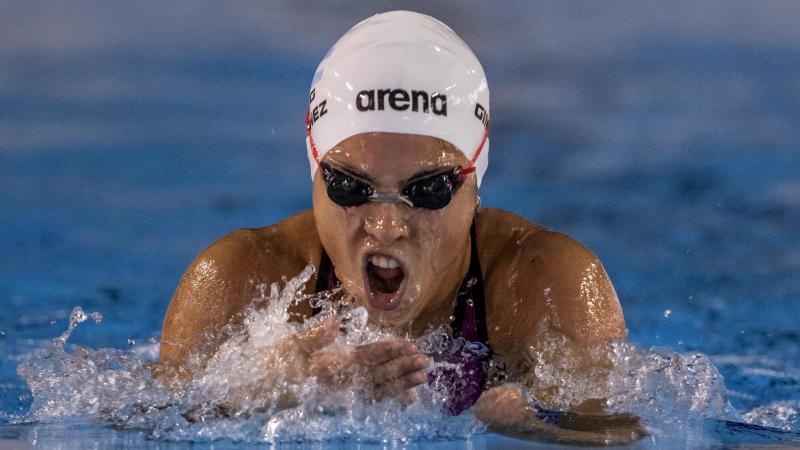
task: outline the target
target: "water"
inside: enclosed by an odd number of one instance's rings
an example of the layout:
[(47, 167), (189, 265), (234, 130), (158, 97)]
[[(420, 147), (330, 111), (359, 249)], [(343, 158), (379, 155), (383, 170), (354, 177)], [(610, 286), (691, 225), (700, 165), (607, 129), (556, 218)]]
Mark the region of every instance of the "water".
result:
[[(673, 424), (656, 424), (644, 447), (696, 446), (703, 447), (772, 444), (795, 439), (800, 408), (799, 277), (800, 171), (797, 80), (800, 70), (797, 4), (741, 2), (658, 5), (628, 2), (605, 5), (519, 2), (490, 11), (476, 4), (454, 10), (445, 4), (403, 4), (441, 17), (458, 31), (482, 59), (493, 89), (492, 160), (481, 191), (482, 205), (510, 209), (534, 221), (568, 233), (588, 245), (603, 260), (621, 297), (633, 346), (615, 349), (634, 372), (616, 385), (642, 395), (617, 398), (616, 406), (674, 417)], [(231, 229), (274, 222), (310, 205), (302, 123), (305, 92), (318, 59), (350, 23), (392, 4), (372, 4), (363, 12), (336, 3), (310, 8), (292, 4), (229, 7), (112, 3), (39, 6), (21, 2), (3, 4), (0, 19), (0, 258), (0, 356), (0, 444), (71, 448), (122, 446), (168, 448), (182, 444), (144, 439), (156, 427), (118, 429), (80, 417), (38, 417), (34, 423), (11, 423), (28, 413), (34, 399), (16, 367), (50, 348), (67, 327), (74, 306), (102, 314), (102, 325), (89, 320), (77, 327), (64, 345), (66, 361), (114, 361), (119, 366), (97, 369), (130, 372), (150, 358), (168, 300), (183, 269), (201, 248)], [(467, 440), (438, 441), (440, 446), (512, 447), (523, 442), (490, 434), (475, 434)], [(648, 394), (648, 380), (677, 401), (663, 404)], [(387, 446), (414, 446), (400, 439)], [(642, 369), (660, 367), (652, 376)], [(471, 424), (458, 429), (469, 435)]]
[[(413, 445), (423, 442), (465, 441), (486, 430), (470, 413), (450, 417), (442, 413), (451, 389), (445, 376), (415, 389), (415, 397), (406, 404), (391, 398), (373, 399), (367, 386), (372, 384), (367, 374), (335, 371), (340, 381), (332, 387), (313, 378), (297, 380), (285, 375), (294, 358), (276, 350), (288, 338), (337, 315), (343, 331), (325, 352), (350, 352), (357, 346), (388, 338), (387, 332), (370, 326), (364, 307), (338, 307), (328, 298), (310, 300), (325, 307), (318, 316), (302, 324), (289, 322), (288, 306), (307, 299), (301, 292), (315, 269), (311, 265), (283, 288), (263, 286), (247, 311), (242, 325), (226, 329), (227, 339), (205, 365), (190, 358), (190, 366), (197, 375), (181, 388), (168, 387), (147, 367), (157, 354), (156, 342), (125, 350), (78, 347), (66, 352), (64, 346), (74, 329), (90, 317), (100, 324), (99, 313), (88, 314), (78, 307), (71, 312), (68, 329), (47, 347), (27, 356), (17, 370), (32, 392), (33, 401), (26, 415), (10, 417), (12, 425), (52, 423), (101, 423), (124, 431), (138, 431), (150, 439), (168, 442), (233, 442), (281, 444), (303, 442), (354, 442)], [(554, 332), (543, 321), (539, 334), (542, 338), (529, 349), (534, 360), (549, 361), (531, 369), (536, 376), (529, 381), (533, 389), (548, 389), (556, 393), (548, 403), (537, 402), (538, 413), (559, 418), (560, 412), (591, 398), (607, 398), (609, 412), (635, 414), (650, 431), (650, 439), (660, 445), (700, 445), (708, 442), (709, 426), (728, 434), (735, 427), (746, 427), (740, 414), (729, 404), (721, 375), (706, 355), (639, 349), (623, 340), (578, 350), (566, 346), (566, 337)], [(464, 344), (448, 339), (446, 331), (436, 329), (417, 339), (416, 344), (427, 352), (451, 353)], [(781, 433), (773, 423), (771, 428), (751, 427), (748, 444), (760, 436), (753, 431), (772, 434), (768, 442), (799, 442), (800, 433)], [(610, 359), (614, 368), (583, 373), (576, 370), (577, 352), (591, 359)], [(798, 426), (788, 418), (753, 410), (750, 422), (768, 417), (790, 432)], [(447, 362), (436, 362), (430, 370), (446, 369), (458, 371), (462, 368)], [(265, 361), (273, 361), (273, 370), (265, 371)]]

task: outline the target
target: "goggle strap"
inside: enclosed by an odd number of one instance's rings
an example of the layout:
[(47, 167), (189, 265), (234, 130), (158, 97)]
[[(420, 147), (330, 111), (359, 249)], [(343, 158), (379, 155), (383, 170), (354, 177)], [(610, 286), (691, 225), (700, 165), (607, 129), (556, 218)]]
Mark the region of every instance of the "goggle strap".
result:
[(459, 182), (462, 183), (465, 181), (469, 174), (470, 174), (476, 171), (476, 167), (474, 165), (470, 165), (459, 170), (456, 175)]
[(307, 135), (309, 148), (311, 149), (312, 156), (318, 165), (320, 164), (320, 160), (318, 151), (311, 133), (310, 110), (310, 106), (306, 114), (306, 119), (305, 117)]
[(460, 182), (464, 182), (469, 174), (473, 173), (477, 170), (475, 165), (483, 149), (488, 138), (488, 127), (485, 127), (483, 136), (479, 145), (469, 162), (469, 166), (465, 167), (457, 172), (457, 177)]
[[(485, 127), (484, 133), (480, 143), (469, 162), (469, 166), (459, 171), (458, 176), (459, 180), (463, 182), (468, 174), (475, 172), (475, 165), (483, 149), (488, 138), (489, 132), (488, 127)], [(312, 135), (311, 133), (310, 110), (310, 106), (307, 110), (305, 121), (308, 141), (309, 146), (311, 150), (312, 156), (318, 165), (320, 164), (319, 154)]]

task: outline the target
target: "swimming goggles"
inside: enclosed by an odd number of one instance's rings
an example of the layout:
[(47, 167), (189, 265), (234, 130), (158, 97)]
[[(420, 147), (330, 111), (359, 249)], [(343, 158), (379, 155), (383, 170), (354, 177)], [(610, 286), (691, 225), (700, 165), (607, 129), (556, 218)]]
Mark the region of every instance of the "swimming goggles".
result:
[(474, 169), (458, 167), (420, 176), (410, 181), (404, 185), (400, 192), (378, 192), (368, 181), (334, 168), (326, 163), (321, 163), (322, 177), (327, 186), (328, 197), (335, 203), (343, 207), (350, 207), (363, 205), (369, 202), (389, 202), (402, 203), (412, 207), (434, 210), (441, 209), (450, 203), (454, 194), (461, 186), (466, 178)]

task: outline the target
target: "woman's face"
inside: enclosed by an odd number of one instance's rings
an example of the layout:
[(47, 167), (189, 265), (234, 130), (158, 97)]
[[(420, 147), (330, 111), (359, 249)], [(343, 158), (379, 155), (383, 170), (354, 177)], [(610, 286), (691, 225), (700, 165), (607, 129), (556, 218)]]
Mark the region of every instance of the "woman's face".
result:
[[(418, 208), (395, 202), (370, 202), (360, 206), (342, 207), (328, 197), (322, 170), (318, 169), (314, 178), (313, 209), (320, 238), (346, 291), (368, 310), (372, 319), (387, 326), (400, 327), (419, 321), (432, 320), (423, 314), (448, 305), (466, 269), (470, 227), (477, 204), (476, 175), (470, 175), (447, 206), (436, 210)], [(348, 138), (326, 154), (323, 162), (338, 170), (354, 174), (370, 183), (377, 192), (401, 192), (408, 181), (421, 174), (467, 165), (467, 158), (449, 143), (433, 137), (391, 133), (365, 133)]]

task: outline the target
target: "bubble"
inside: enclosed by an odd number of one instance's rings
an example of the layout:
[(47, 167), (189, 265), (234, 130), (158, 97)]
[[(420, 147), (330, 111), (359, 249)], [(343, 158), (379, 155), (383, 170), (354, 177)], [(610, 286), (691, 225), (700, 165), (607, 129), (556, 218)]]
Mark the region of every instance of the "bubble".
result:
[(670, 309), (665, 309), (663, 313), (663, 316), (666, 318), (670, 318), (672, 314), (672, 310)]

